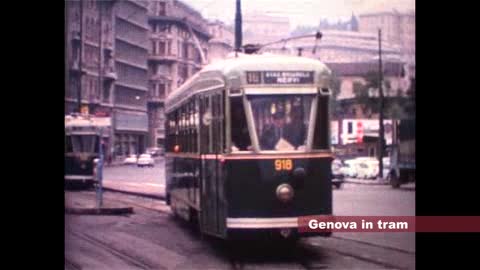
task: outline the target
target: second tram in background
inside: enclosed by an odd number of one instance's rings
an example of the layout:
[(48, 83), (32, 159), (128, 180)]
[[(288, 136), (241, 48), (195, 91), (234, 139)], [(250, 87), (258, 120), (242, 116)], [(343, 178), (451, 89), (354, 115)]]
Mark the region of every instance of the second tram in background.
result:
[[(86, 187), (93, 187), (96, 181), (95, 172), (95, 161), (99, 156), (99, 147), (101, 139), (109, 136), (111, 124), (111, 119), (108, 117), (99, 117), (87, 115), (74, 114), (65, 116), (65, 177), (64, 175), (65, 186)], [(107, 149), (103, 149), (105, 154)]]
[(173, 213), (188, 220), (197, 220), (203, 233), (228, 239), (243, 233), (262, 232), (294, 240), (301, 236), (323, 235), (328, 237), (330, 233), (300, 233), (298, 229), (298, 218), (307, 216), (332, 214), (332, 198), (331, 163), (333, 159), (330, 144), (329, 104), (331, 71), (322, 63), (316, 60), (298, 57), (266, 55), (240, 55), (206, 67), (192, 77), (166, 99), (167, 130), (166, 151), (167, 202), (171, 206)]

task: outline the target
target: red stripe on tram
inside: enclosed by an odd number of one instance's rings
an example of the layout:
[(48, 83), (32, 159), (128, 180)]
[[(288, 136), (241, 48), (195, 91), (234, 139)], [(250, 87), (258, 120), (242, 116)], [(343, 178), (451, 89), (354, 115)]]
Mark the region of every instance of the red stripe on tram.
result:
[(297, 159), (302, 158), (300, 159), (322, 158), (333, 158), (333, 154), (329, 153), (301, 154), (286, 154), (280, 155), (258, 154), (236, 155), (224, 155), (206, 154), (202, 155), (194, 154), (182, 154), (179, 153), (175, 154), (166, 154), (167, 157), (184, 158), (205, 159), (209, 160), (213, 159), (236, 160), (262, 159)]

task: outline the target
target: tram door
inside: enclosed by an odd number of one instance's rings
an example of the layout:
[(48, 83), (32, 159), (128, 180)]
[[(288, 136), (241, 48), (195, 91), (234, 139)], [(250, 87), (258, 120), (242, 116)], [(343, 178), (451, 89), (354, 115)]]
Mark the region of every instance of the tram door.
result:
[(201, 217), (200, 224), (203, 231), (209, 234), (220, 236), (225, 236), (226, 228), (224, 192), (223, 181), (221, 171), (220, 157), (224, 148), (224, 138), (223, 95), (221, 91), (206, 94), (200, 97), (200, 138), (201, 160), (202, 164), (201, 169)]

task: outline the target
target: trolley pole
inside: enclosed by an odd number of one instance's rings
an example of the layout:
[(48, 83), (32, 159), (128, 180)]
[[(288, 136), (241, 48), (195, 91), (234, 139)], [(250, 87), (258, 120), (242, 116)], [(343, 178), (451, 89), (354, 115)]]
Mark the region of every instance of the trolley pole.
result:
[(383, 179), (383, 169), (384, 139), (384, 106), (383, 83), (383, 71), (382, 67), (381, 48), (381, 30), (379, 27), (378, 31), (379, 51), (379, 108), (379, 139), (378, 146), (379, 152), (378, 150), (379, 168), (379, 175), (380, 179)]
[(103, 192), (102, 187), (103, 189), (103, 182), (102, 184), (103, 178), (103, 167), (104, 161), (103, 144), (103, 140), (102, 138), (103, 132), (102, 132), (99, 139), (99, 159), (96, 165), (97, 167), (97, 175), (96, 173), (98, 185), (97, 186), (97, 208), (101, 208), (103, 204)]

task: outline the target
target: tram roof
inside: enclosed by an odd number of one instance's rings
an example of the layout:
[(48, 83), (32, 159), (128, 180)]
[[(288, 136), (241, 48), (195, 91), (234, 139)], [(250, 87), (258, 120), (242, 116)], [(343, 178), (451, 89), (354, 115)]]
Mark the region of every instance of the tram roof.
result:
[(252, 55), (240, 53), (235, 57), (235, 53), (231, 53), (226, 59), (215, 62), (206, 66), (193, 76), (188, 79), (185, 83), (168, 95), (165, 102), (167, 108), (192, 92), (197, 92), (207, 87), (193, 87), (197, 82), (205, 80), (218, 81), (218, 85), (211, 86), (222, 86), (226, 83), (225, 79), (234, 76), (241, 76), (247, 71), (314, 71), (317, 75), (329, 76), (333, 73), (326, 65), (318, 60), (303, 57), (283, 55), (266, 54), (256, 54)]

